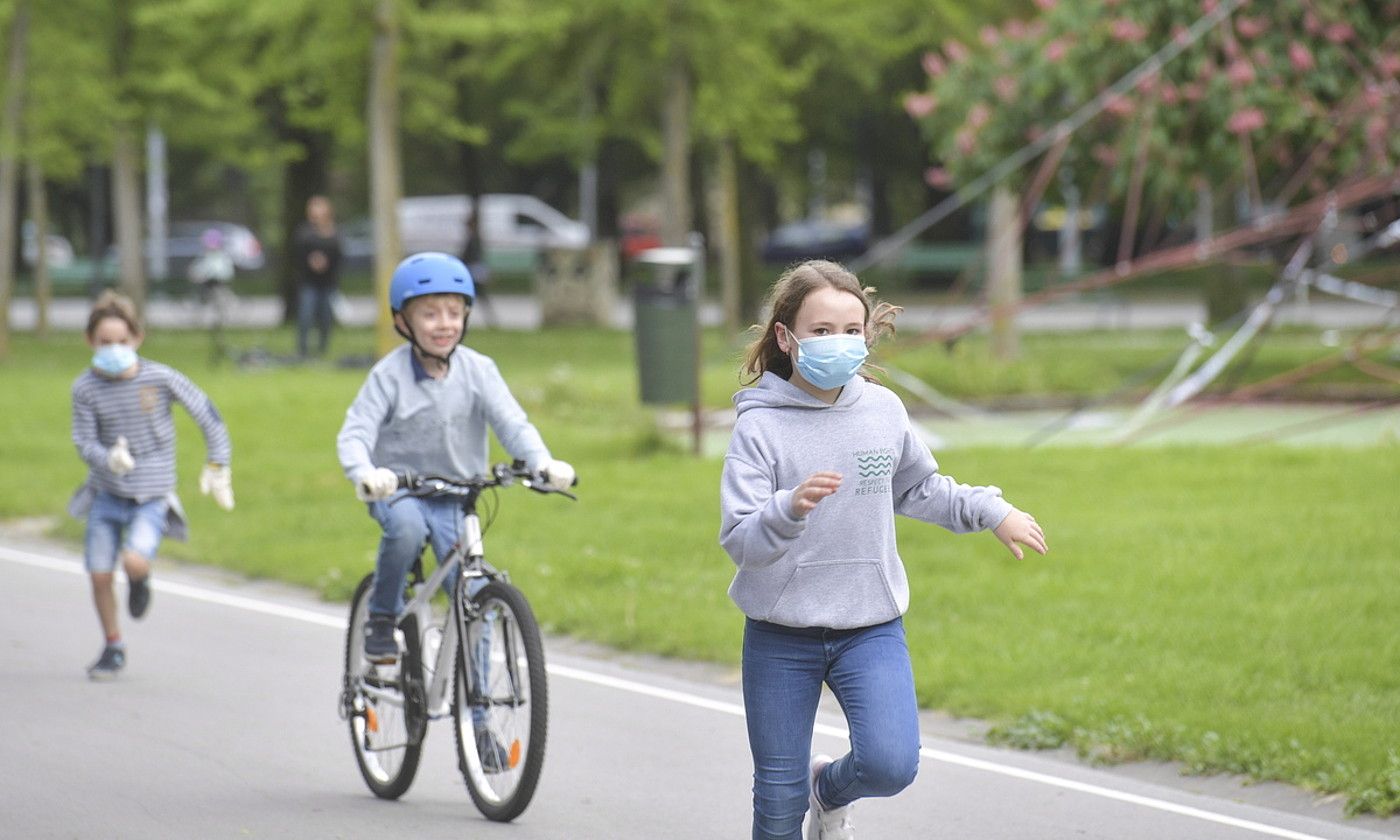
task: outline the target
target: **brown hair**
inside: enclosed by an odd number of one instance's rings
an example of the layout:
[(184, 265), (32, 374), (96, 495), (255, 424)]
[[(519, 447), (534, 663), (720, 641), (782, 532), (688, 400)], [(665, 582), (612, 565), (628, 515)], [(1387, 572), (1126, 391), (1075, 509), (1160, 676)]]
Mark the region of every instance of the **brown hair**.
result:
[(894, 318), (903, 308), (873, 299), (875, 288), (862, 286), (856, 276), (839, 264), (823, 260), (811, 260), (790, 267), (777, 280), (767, 302), (770, 312), (766, 326), (755, 324), (749, 329), (760, 336), (747, 347), (741, 374), (741, 383), (751, 385), (769, 371), (787, 380), (792, 374), (792, 359), (778, 347), (775, 324), (780, 323), (791, 326), (803, 302), (810, 293), (822, 287), (828, 287), (854, 295), (861, 301), (865, 311), (865, 338), (867, 347), (873, 347), (882, 337), (895, 333)]
[(89, 315), (86, 328), (87, 338), (92, 338), (99, 323), (106, 318), (115, 318), (125, 322), (133, 337), (142, 335), (142, 330), (133, 301), (109, 288), (103, 292), (94, 303)]

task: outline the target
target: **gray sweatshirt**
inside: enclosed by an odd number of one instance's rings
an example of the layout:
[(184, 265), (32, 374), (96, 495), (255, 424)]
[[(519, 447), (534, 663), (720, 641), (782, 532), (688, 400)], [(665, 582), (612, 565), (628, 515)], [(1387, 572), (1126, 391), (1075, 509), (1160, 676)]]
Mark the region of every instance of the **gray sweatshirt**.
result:
[(539, 434), (509, 390), (494, 362), (487, 356), (460, 345), (452, 352), (448, 374), (441, 380), (428, 376), (412, 355), (410, 345), (404, 344), (389, 353), (375, 365), (348, 411), (337, 439), (337, 454), (347, 477), (354, 483), (374, 467), (461, 480), (484, 475), (489, 467), (488, 425), (509, 455), (524, 461), (534, 471), (551, 458)]
[[(828, 405), (772, 373), (765, 373), (756, 386), (735, 394), (738, 417), (723, 468), (721, 491), (722, 523), (719, 540), (738, 568), (728, 594), (748, 617), (788, 626), (844, 629), (876, 625), (903, 615), (909, 604), (908, 580), (896, 547), (894, 517), (897, 513), (963, 533), (996, 527), (1012, 509), (996, 486), (971, 487), (939, 473), (936, 461), (913, 428), (903, 404), (890, 390), (857, 377), (844, 387), (836, 403)], [(842, 473), (842, 485), (801, 520), (791, 510), (792, 490), (817, 470)]]

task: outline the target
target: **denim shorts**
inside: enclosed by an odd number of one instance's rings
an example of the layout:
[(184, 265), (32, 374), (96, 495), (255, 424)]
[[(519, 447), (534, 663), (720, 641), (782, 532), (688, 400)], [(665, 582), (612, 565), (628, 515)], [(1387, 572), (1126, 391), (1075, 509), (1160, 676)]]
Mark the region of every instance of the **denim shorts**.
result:
[(85, 566), (90, 573), (109, 573), (114, 571), (119, 550), (131, 550), (148, 560), (153, 559), (165, 532), (169, 505), (165, 497), (142, 502), (97, 490), (87, 520), (85, 543)]

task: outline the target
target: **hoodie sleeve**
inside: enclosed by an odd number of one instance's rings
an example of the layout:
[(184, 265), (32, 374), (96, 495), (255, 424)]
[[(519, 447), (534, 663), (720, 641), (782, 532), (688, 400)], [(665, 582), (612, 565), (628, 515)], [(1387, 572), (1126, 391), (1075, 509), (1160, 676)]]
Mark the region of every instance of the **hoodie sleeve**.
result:
[(793, 516), (790, 503), (791, 489), (775, 489), (774, 475), (771, 468), (759, 466), (742, 452), (741, 434), (736, 433), (724, 462), (721, 483), (722, 524), (720, 534), (720, 543), (738, 567), (768, 565), (782, 557), (806, 528), (806, 519)]
[(345, 474), (352, 482), (358, 484), (362, 476), (377, 466), (372, 461), (372, 455), (378, 438), (380, 428), (391, 413), (391, 400), (377, 368), (371, 372), (352, 403), (347, 410), (345, 419), (337, 437), (337, 454)]
[(488, 422), (502, 446), (512, 457), (525, 461), (530, 471), (537, 471), (552, 458), (537, 428), (528, 420), (526, 413), (512, 394), (494, 362), (489, 359), (483, 359), (482, 375), (483, 401)]
[(968, 533), (996, 527), (1014, 508), (1002, 498), (1002, 490), (994, 486), (975, 486), (959, 483), (949, 476), (939, 473), (937, 461), (907, 420), (899, 466), (892, 480), (896, 513), (943, 527), (955, 533)]

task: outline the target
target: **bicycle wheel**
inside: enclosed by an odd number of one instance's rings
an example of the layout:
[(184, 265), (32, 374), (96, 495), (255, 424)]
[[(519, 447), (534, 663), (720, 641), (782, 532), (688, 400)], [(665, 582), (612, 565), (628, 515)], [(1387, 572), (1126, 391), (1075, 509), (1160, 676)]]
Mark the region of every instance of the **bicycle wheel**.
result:
[(416, 625), (411, 616), (404, 625), (406, 648), (396, 666), (374, 666), (365, 659), (363, 650), (364, 626), (367, 619), (372, 575), (367, 575), (354, 593), (345, 647), (345, 672), (341, 714), (348, 720), (352, 743), (359, 768), (366, 784), (377, 797), (397, 800), (413, 782), (420, 759), (422, 738), (426, 720), (421, 678), (404, 680), (400, 675), (420, 673)]
[(543, 644), (537, 623), (523, 593), (508, 584), (497, 580), (486, 585), (471, 599), (478, 611), (462, 632), (454, 678), (454, 719), (459, 766), (475, 806), (489, 819), (503, 822), (512, 820), (526, 809), (535, 791), (544, 760), (547, 732), (548, 700)]

